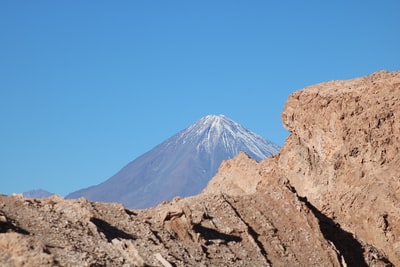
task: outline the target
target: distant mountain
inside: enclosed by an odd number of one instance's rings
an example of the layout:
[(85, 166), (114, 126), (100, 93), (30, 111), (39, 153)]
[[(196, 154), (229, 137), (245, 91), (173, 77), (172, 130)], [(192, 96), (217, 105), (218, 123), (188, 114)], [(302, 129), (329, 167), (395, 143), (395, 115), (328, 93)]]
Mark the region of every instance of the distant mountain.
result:
[(115, 202), (120, 202), (129, 208), (144, 208), (156, 205), (165, 200), (170, 200), (177, 196), (185, 197), (200, 193), (205, 187), (209, 181), (216, 173), (222, 161), (232, 158), (242, 150), (254, 159), (261, 160), (280, 151), (278, 146), (247, 129), (223, 115), (208, 115), (136, 159), (123, 168), (113, 176), (101, 184), (77, 191), (70, 194), (66, 198), (75, 198), (84, 197), (92, 201)]
[(22, 195), (26, 198), (45, 198), (54, 195), (54, 194), (45, 190), (41, 189), (34, 189), (36, 190), (32, 190), (22, 193)]

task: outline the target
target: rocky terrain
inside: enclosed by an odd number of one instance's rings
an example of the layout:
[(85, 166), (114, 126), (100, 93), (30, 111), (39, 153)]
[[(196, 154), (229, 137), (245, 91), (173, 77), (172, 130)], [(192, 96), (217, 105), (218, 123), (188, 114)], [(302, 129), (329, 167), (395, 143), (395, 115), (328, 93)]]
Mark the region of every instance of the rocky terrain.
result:
[(153, 208), (142, 210), (130, 210), (120, 204), (91, 202), (84, 199), (68, 200), (55, 196), (43, 199), (24, 198), (20, 196), (0, 196), (0, 266), (400, 266), (400, 201), (399, 119), (400, 72), (381, 71), (368, 76), (346, 81), (333, 81), (309, 87), (294, 93), (289, 98), (281, 118), (290, 135), (280, 153), (259, 163), (241, 152), (233, 159), (222, 163), (217, 174), (200, 195), (187, 198), (177, 198)]

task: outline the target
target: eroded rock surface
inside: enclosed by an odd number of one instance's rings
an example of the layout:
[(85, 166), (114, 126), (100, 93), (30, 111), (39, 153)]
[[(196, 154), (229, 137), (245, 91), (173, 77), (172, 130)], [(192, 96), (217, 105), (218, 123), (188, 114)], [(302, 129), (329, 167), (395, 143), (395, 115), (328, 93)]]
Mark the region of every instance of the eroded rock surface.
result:
[(345, 229), (352, 232), (361, 240), (374, 245), (384, 251), (393, 263), (400, 266), (400, 156), (400, 72), (379, 71), (369, 76), (346, 81), (333, 81), (309, 87), (292, 94), (286, 104), (282, 117), (283, 123), (291, 134), (277, 158), (280, 171), (287, 177), (300, 195), (306, 197), (319, 210), (337, 222)]
[(10, 266), (33, 266), (23, 264), (20, 259), (37, 266), (161, 266), (160, 258), (175, 266), (316, 266), (323, 261), (328, 266), (340, 266), (340, 256), (332, 244), (325, 239), (319, 228), (318, 220), (287, 186), (276, 181), (274, 193), (231, 196), (224, 194), (206, 194), (195, 197), (175, 200), (147, 210), (128, 210), (119, 204), (92, 203), (83, 199), (75, 200), (65, 200), (59, 197), (44, 199), (27, 199), (5, 196), (0, 196), (1, 211), (8, 216), (7, 221), (12, 223), (13, 227), (3, 227), (0, 236), (0, 260)]

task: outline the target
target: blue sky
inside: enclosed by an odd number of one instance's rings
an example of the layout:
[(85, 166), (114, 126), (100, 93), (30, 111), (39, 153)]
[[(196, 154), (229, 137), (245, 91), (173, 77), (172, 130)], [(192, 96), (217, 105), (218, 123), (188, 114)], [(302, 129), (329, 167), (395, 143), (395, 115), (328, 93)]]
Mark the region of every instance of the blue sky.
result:
[(336, 79), (347, 79), (370, 74), (378, 70), (400, 70), (400, 31), (400, 1), (169, 1), (15, 1), (0, 1), (0, 193), (8, 194), (40, 188), (63, 195), (106, 180), (126, 164), (171, 136), (208, 114), (223, 114), (281, 146), (288, 134), (281, 124), (280, 115), (289, 94), (308, 85)]

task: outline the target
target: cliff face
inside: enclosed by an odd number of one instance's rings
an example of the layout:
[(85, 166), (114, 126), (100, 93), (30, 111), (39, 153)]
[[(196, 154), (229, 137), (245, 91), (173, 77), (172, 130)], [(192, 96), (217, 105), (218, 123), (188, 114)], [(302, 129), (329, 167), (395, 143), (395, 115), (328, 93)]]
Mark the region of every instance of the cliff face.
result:
[(0, 196), (0, 265), (7, 266), (258, 266), (400, 266), (400, 201), (400, 163), (399, 148), (400, 124), (399, 120), (400, 72), (378, 72), (369, 76), (347, 81), (334, 81), (309, 87), (292, 94), (289, 98), (282, 116), (284, 124), (291, 133), (280, 153), (261, 162), (255, 161), (242, 152), (231, 160), (222, 163), (217, 174), (200, 195), (188, 198), (176, 198), (151, 209), (130, 210), (119, 204), (91, 202), (84, 199), (68, 200), (55, 196), (45, 199), (32, 199), (19, 196)]
[(346, 81), (333, 81), (309, 87), (294, 93), (289, 97), (282, 115), (283, 123), (291, 134), (276, 160), (277, 167), (296, 189), (300, 196), (304, 196), (322, 212), (339, 223), (343, 228), (352, 232), (359, 239), (374, 245), (384, 251), (395, 265), (400, 265), (400, 157), (399, 153), (400, 141), (400, 72), (379, 71), (369, 76)]

